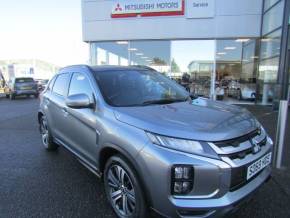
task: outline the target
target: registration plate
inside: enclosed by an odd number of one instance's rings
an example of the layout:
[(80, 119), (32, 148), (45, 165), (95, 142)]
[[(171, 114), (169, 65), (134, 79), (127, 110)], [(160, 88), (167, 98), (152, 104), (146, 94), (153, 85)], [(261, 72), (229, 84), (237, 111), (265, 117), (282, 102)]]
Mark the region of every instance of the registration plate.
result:
[(254, 176), (262, 170), (271, 163), (271, 161), (272, 153), (269, 153), (267, 154), (252, 164), (247, 168), (247, 180), (248, 180)]
[(33, 88), (31, 87), (22, 87), (19, 89), (24, 90), (31, 90)]

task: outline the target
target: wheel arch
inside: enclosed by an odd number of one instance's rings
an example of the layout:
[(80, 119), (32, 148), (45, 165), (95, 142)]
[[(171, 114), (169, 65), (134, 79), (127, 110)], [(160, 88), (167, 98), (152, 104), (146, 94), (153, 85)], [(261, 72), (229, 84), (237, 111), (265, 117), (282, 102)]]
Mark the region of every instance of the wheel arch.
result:
[(113, 155), (118, 155), (122, 156), (129, 165), (136, 173), (138, 178), (137, 178), (140, 183), (142, 191), (145, 196), (145, 200), (147, 204), (148, 207), (151, 207), (152, 202), (150, 192), (149, 194), (149, 189), (146, 185), (144, 181), (143, 176), (144, 175), (140, 174), (139, 166), (137, 162), (134, 157), (123, 149), (118, 146), (113, 144), (110, 144), (105, 146), (100, 150), (98, 162), (99, 165), (99, 169), (103, 176), (105, 166), (110, 157), (115, 156)]
[(44, 117), (44, 113), (40, 110), (39, 110), (37, 115), (38, 121), (39, 124), (40, 122), (40, 120), (43, 115)]

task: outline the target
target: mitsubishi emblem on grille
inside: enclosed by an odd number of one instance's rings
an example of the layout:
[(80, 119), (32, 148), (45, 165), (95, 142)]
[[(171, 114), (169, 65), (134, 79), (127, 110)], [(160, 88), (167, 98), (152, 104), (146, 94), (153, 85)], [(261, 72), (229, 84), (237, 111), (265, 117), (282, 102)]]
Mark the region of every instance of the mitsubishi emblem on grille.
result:
[(252, 139), (250, 140), (252, 145), (252, 150), (253, 154), (254, 154), (258, 153), (261, 149), (261, 148), (257, 141)]

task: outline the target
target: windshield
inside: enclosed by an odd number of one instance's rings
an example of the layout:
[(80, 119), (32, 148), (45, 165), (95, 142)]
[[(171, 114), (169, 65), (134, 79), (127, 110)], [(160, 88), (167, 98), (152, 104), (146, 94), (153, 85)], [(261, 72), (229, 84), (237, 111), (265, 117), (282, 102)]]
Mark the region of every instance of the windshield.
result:
[(15, 81), (15, 83), (23, 83), (31, 82), (35, 81), (31, 78), (16, 78)]
[(95, 75), (96, 79), (101, 91), (104, 98), (107, 103), (113, 106), (121, 107), (136, 106), (142, 106), (154, 104), (165, 104), (177, 102), (184, 101), (188, 100), (189, 94), (180, 86), (175, 82), (155, 71), (143, 70), (129, 70), (125, 71), (109, 71), (97, 73)]

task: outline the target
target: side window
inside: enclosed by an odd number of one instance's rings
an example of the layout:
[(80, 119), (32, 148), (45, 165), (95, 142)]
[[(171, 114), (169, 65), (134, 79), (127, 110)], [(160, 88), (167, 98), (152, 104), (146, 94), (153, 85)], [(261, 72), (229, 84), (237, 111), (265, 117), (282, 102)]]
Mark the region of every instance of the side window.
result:
[(52, 90), (52, 88), (54, 84), (55, 78), (57, 77), (53, 77), (50, 81), (48, 86), (48, 90)]
[(68, 83), (69, 79), (69, 74), (67, 73), (62, 74), (58, 75), (54, 83), (52, 91), (57, 94), (61, 95), (62, 96), (66, 96)]
[(88, 79), (84, 74), (80, 73), (74, 73), (71, 80), (69, 91), (69, 95), (81, 94), (85, 94), (90, 98), (92, 98), (93, 91), (91, 87)]

